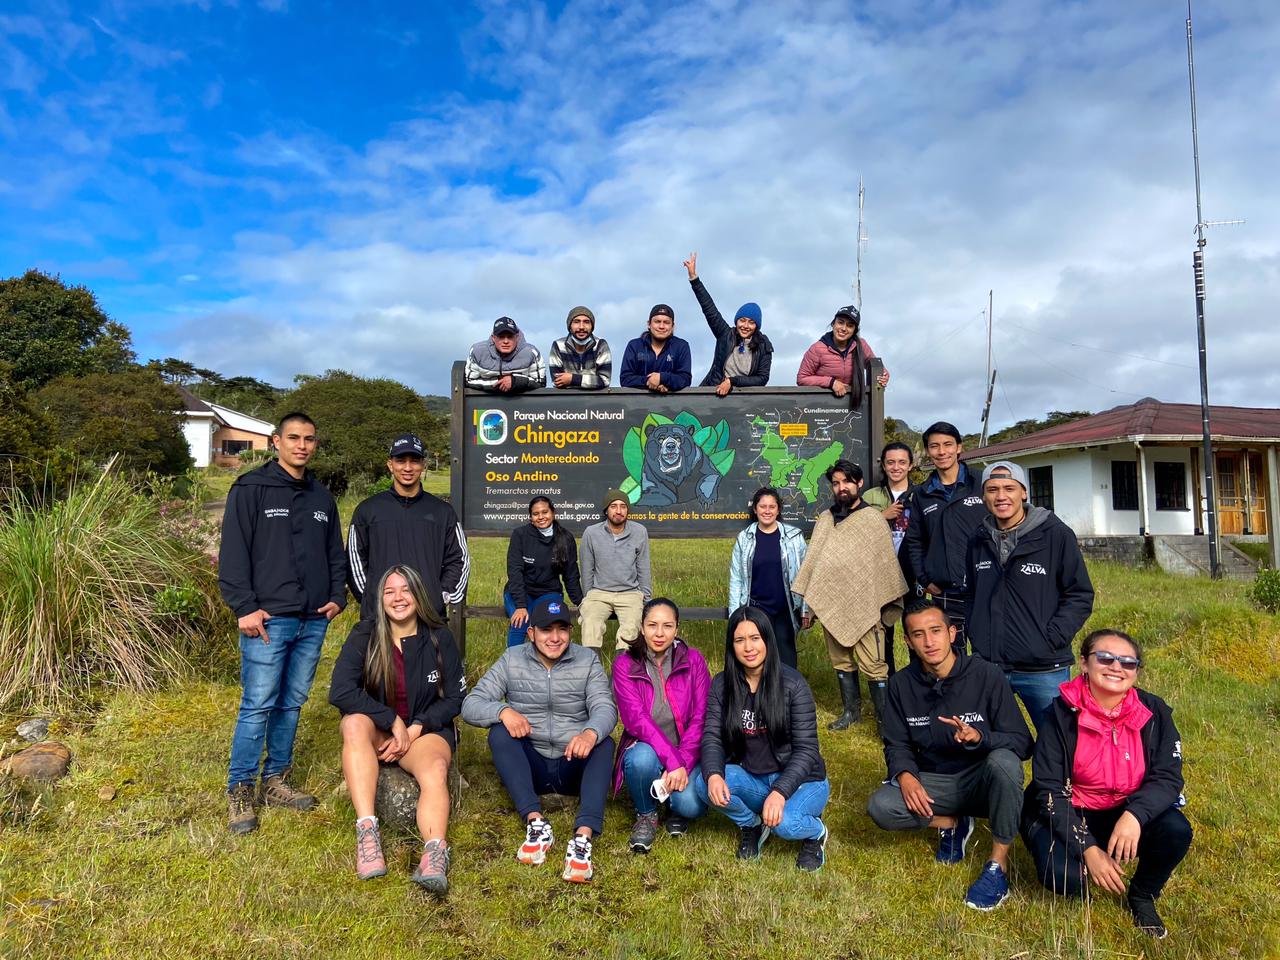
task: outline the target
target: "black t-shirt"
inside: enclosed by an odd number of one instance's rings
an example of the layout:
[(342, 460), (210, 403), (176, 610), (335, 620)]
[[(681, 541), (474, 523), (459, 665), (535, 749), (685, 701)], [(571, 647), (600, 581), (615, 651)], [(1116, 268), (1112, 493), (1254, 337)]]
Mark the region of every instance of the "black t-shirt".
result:
[(768, 735), (768, 731), (762, 719), (758, 717), (755, 693), (748, 693), (742, 709), (742, 721), (745, 738), (745, 754), (741, 765), (747, 772), (760, 776), (780, 772), (781, 768), (773, 751)]
[(752, 560), (751, 587), (750, 603), (766, 612), (772, 617), (784, 612), (789, 607), (784, 586), (781, 549), (781, 531), (778, 527), (769, 535), (757, 529), (755, 539), (755, 549)]

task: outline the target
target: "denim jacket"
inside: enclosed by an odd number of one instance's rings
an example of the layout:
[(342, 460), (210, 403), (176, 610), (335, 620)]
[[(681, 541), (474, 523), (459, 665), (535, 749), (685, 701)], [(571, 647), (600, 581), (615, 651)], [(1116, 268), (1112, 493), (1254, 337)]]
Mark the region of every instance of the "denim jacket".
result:
[[(749, 601), (751, 594), (751, 572), (756, 543), (757, 523), (752, 523), (737, 536), (731, 560), (728, 610), (731, 612)], [(785, 589), (789, 592), (802, 564), (807, 548), (802, 531), (798, 528), (784, 523), (779, 523)], [(798, 595), (792, 594), (793, 600), (791, 612), (793, 627), (799, 629), (798, 616), (807, 612), (807, 606)]]

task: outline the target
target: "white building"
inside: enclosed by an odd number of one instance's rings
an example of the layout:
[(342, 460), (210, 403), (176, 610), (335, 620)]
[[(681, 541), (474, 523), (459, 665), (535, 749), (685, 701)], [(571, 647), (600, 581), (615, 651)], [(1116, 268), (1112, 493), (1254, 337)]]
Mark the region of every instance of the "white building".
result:
[(212, 464), (235, 469), (240, 465), (239, 454), (247, 450), (268, 448), (274, 425), (216, 404), (207, 403), (180, 387), (183, 398), (183, 433), (187, 440), (191, 455), (197, 467), (204, 468)]

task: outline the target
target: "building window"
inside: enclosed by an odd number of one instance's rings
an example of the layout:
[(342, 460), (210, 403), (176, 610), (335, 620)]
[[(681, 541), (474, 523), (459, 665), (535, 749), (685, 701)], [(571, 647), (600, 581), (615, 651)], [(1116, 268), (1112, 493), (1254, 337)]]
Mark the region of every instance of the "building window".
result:
[(1158, 462), (1154, 464), (1156, 510), (1169, 510), (1182, 511), (1188, 509), (1186, 491), (1186, 466), (1179, 462)]
[(1052, 472), (1052, 465), (1029, 468), (1028, 475), (1030, 487), (1029, 494), (1031, 503), (1052, 511), (1054, 507)]
[(223, 441), (222, 446), (222, 454), (229, 456), (237, 456), (241, 453), (252, 449), (252, 441), (246, 440), (240, 440), (228, 439)]
[(1137, 473), (1137, 466), (1135, 461), (1111, 461), (1112, 508), (1116, 511), (1138, 510), (1139, 505)]

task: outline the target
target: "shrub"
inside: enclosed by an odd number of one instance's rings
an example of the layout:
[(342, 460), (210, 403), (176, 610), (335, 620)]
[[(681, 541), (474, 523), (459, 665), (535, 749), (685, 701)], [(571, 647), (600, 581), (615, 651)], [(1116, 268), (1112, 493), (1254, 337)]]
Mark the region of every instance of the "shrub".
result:
[(0, 666), (0, 708), (61, 707), (73, 700), (114, 688), (151, 689), (190, 673), (193, 661), (227, 625), (219, 600), (211, 559), (186, 545), (170, 531), (158, 505), (111, 471), (90, 482), (75, 487), (66, 499), (44, 507), (21, 497), (0, 508)]
[(1257, 575), (1250, 590), (1250, 597), (1256, 605), (1270, 613), (1280, 613), (1280, 570), (1266, 568), (1258, 571)]

